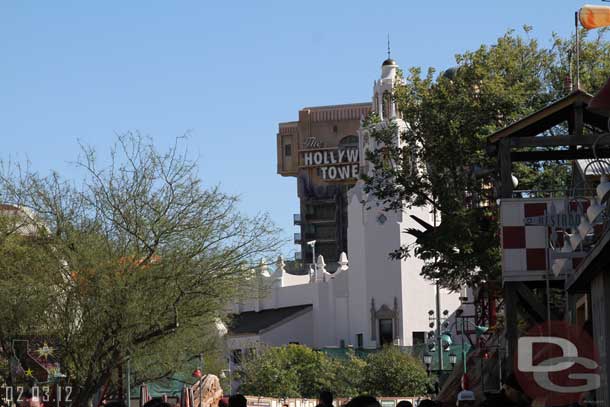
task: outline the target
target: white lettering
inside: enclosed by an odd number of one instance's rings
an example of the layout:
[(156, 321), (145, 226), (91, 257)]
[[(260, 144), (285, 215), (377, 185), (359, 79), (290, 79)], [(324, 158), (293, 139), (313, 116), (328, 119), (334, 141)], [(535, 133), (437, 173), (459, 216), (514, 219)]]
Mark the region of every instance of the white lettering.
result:
[(326, 165), (330, 164), (330, 162), (328, 156), (328, 151), (324, 151), (323, 153), (324, 159), (324, 164)]
[(309, 166), (313, 165), (313, 156), (311, 152), (306, 152), (304, 156), (304, 158), (305, 166)]
[(350, 149), (348, 150), (347, 151), (347, 160), (350, 162), (354, 162), (358, 161), (358, 149)]
[(357, 178), (359, 174), (359, 166), (358, 164), (354, 164), (351, 166), (352, 170), (352, 177)]
[(327, 173), (328, 167), (320, 167), (320, 168), (322, 175), (322, 179), (327, 179)]
[(345, 150), (338, 150), (338, 162), (343, 162), (343, 161), (345, 154)]
[(337, 170), (336, 167), (329, 167), (328, 170), (328, 175), (330, 179), (336, 179), (337, 174)]
[(319, 152), (315, 152), (313, 156), (313, 160), (316, 166), (317, 165), (321, 165), (323, 162), (323, 157), (322, 153), (318, 151)]
[(350, 167), (348, 166), (342, 166), (337, 168), (339, 177), (341, 179), (345, 179), (349, 178), (350, 174)]
[(331, 163), (336, 164), (337, 162), (335, 158), (335, 151), (330, 151), (330, 157)]
[(546, 365), (538, 366), (533, 366), (533, 345), (536, 343), (549, 343), (559, 346), (562, 350), (564, 357), (578, 357), (578, 351), (575, 345), (570, 341), (563, 338), (555, 337), (533, 337), (525, 336), (518, 339), (518, 369), (524, 372), (559, 372), (570, 368), (575, 364), (570, 362), (565, 363), (561, 363), (551, 366)]

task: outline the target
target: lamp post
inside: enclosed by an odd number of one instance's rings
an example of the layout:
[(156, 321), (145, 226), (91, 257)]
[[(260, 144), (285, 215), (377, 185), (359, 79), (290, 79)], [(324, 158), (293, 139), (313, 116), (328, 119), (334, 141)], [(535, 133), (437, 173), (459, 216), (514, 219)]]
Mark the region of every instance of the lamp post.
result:
[(131, 369), (130, 358), (128, 355), (127, 360), (127, 407), (131, 407)]
[(423, 355), (423, 363), (425, 364), (428, 375), (430, 375), (430, 369), (432, 361), (432, 355), (426, 351)]
[(449, 355), (449, 361), (452, 366), (452, 368), (456, 365), (457, 361), (457, 355), (453, 352), (452, 351)]

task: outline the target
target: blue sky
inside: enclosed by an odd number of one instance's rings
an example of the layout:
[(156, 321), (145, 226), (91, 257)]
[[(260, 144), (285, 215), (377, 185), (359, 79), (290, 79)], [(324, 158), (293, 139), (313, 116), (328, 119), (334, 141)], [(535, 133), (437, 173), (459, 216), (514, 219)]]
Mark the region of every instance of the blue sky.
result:
[(175, 137), (189, 133), (188, 148), (200, 158), (201, 177), (207, 185), (220, 184), (225, 191), (242, 196), (242, 209), (250, 213), (267, 210), (288, 238), (293, 233), (292, 214), (298, 211), (295, 179), (276, 176), (275, 136), (278, 122), (295, 120), (300, 107), (368, 101), (386, 50), (386, 35), (391, 33), (392, 55), (403, 68), (414, 66), (445, 68), (453, 65), (453, 55), (493, 41), (508, 29), (531, 24), (542, 44), (549, 44), (552, 31), (567, 36), (573, 29), (574, 13), (584, 2), (570, 0), (458, 1), (261, 1), (49, 1), (3, 0), (0, 5), (0, 159), (30, 160), (34, 168), (42, 173), (54, 168), (69, 176), (78, 150), (77, 139), (106, 151), (117, 134), (138, 130), (162, 146), (170, 145)]

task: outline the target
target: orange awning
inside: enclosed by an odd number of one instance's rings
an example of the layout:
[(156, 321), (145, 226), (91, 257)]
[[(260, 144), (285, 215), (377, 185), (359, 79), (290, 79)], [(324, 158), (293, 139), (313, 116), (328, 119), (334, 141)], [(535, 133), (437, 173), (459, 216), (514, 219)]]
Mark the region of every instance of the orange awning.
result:
[(610, 7), (606, 6), (592, 5), (585, 5), (580, 9), (579, 14), (579, 18), (581, 25), (587, 29), (591, 29), (610, 26)]

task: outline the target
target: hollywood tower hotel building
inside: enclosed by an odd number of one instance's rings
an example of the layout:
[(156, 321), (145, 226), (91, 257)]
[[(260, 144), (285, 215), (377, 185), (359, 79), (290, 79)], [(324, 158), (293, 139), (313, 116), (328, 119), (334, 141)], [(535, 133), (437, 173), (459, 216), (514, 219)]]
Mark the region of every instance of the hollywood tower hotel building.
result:
[[(241, 352), (262, 343), (280, 345), (297, 342), (316, 348), (348, 346), (374, 348), (390, 343), (407, 346), (423, 341), (426, 333), (430, 330), (428, 310), (436, 308), (436, 286), (419, 275), (423, 262), (414, 257), (399, 261), (389, 259), (389, 253), (401, 245), (412, 243), (414, 238), (404, 233), (405, 229), (419, 226), (409, 215), (415, 215), (429, 223), (433, 222), (430, 208), (413, 208), (397, 212), (384, 212), (373, 196), (366, 194), (359, 173), (368, 170), (364, 151), (374, 148), (374, 141), (361, 126), (361, 120), (372, 111), (382, 118), (381, 127), (393, 121), (401, 130), (407, 126), (400, 118), (391, 96), (397, 80), (397, 63), (390, 59), (383, 62), (380, 79), (374, 81), (373, 102), (306, 108), (299, 111), (298, 121), (280, 123), (277, 138), (278, 174), (296, 177), (301, 212), (293, 217), (300, 230), (295, 236), (295, 242), (301, 245), (301, 264), (296, 273), (288, 268), (283, 260), (262, 266), (261, 281), (268, 289), (262, 298), (234, 305), (234, 317), (229, 328), (228, 347), (235, 352)], [(441, 307), (452, 312), (459, 307), (459, 295), (441, 290)], [(312, 267), (312, 247), (306, 243), (315, 239), (316, 267)]]

